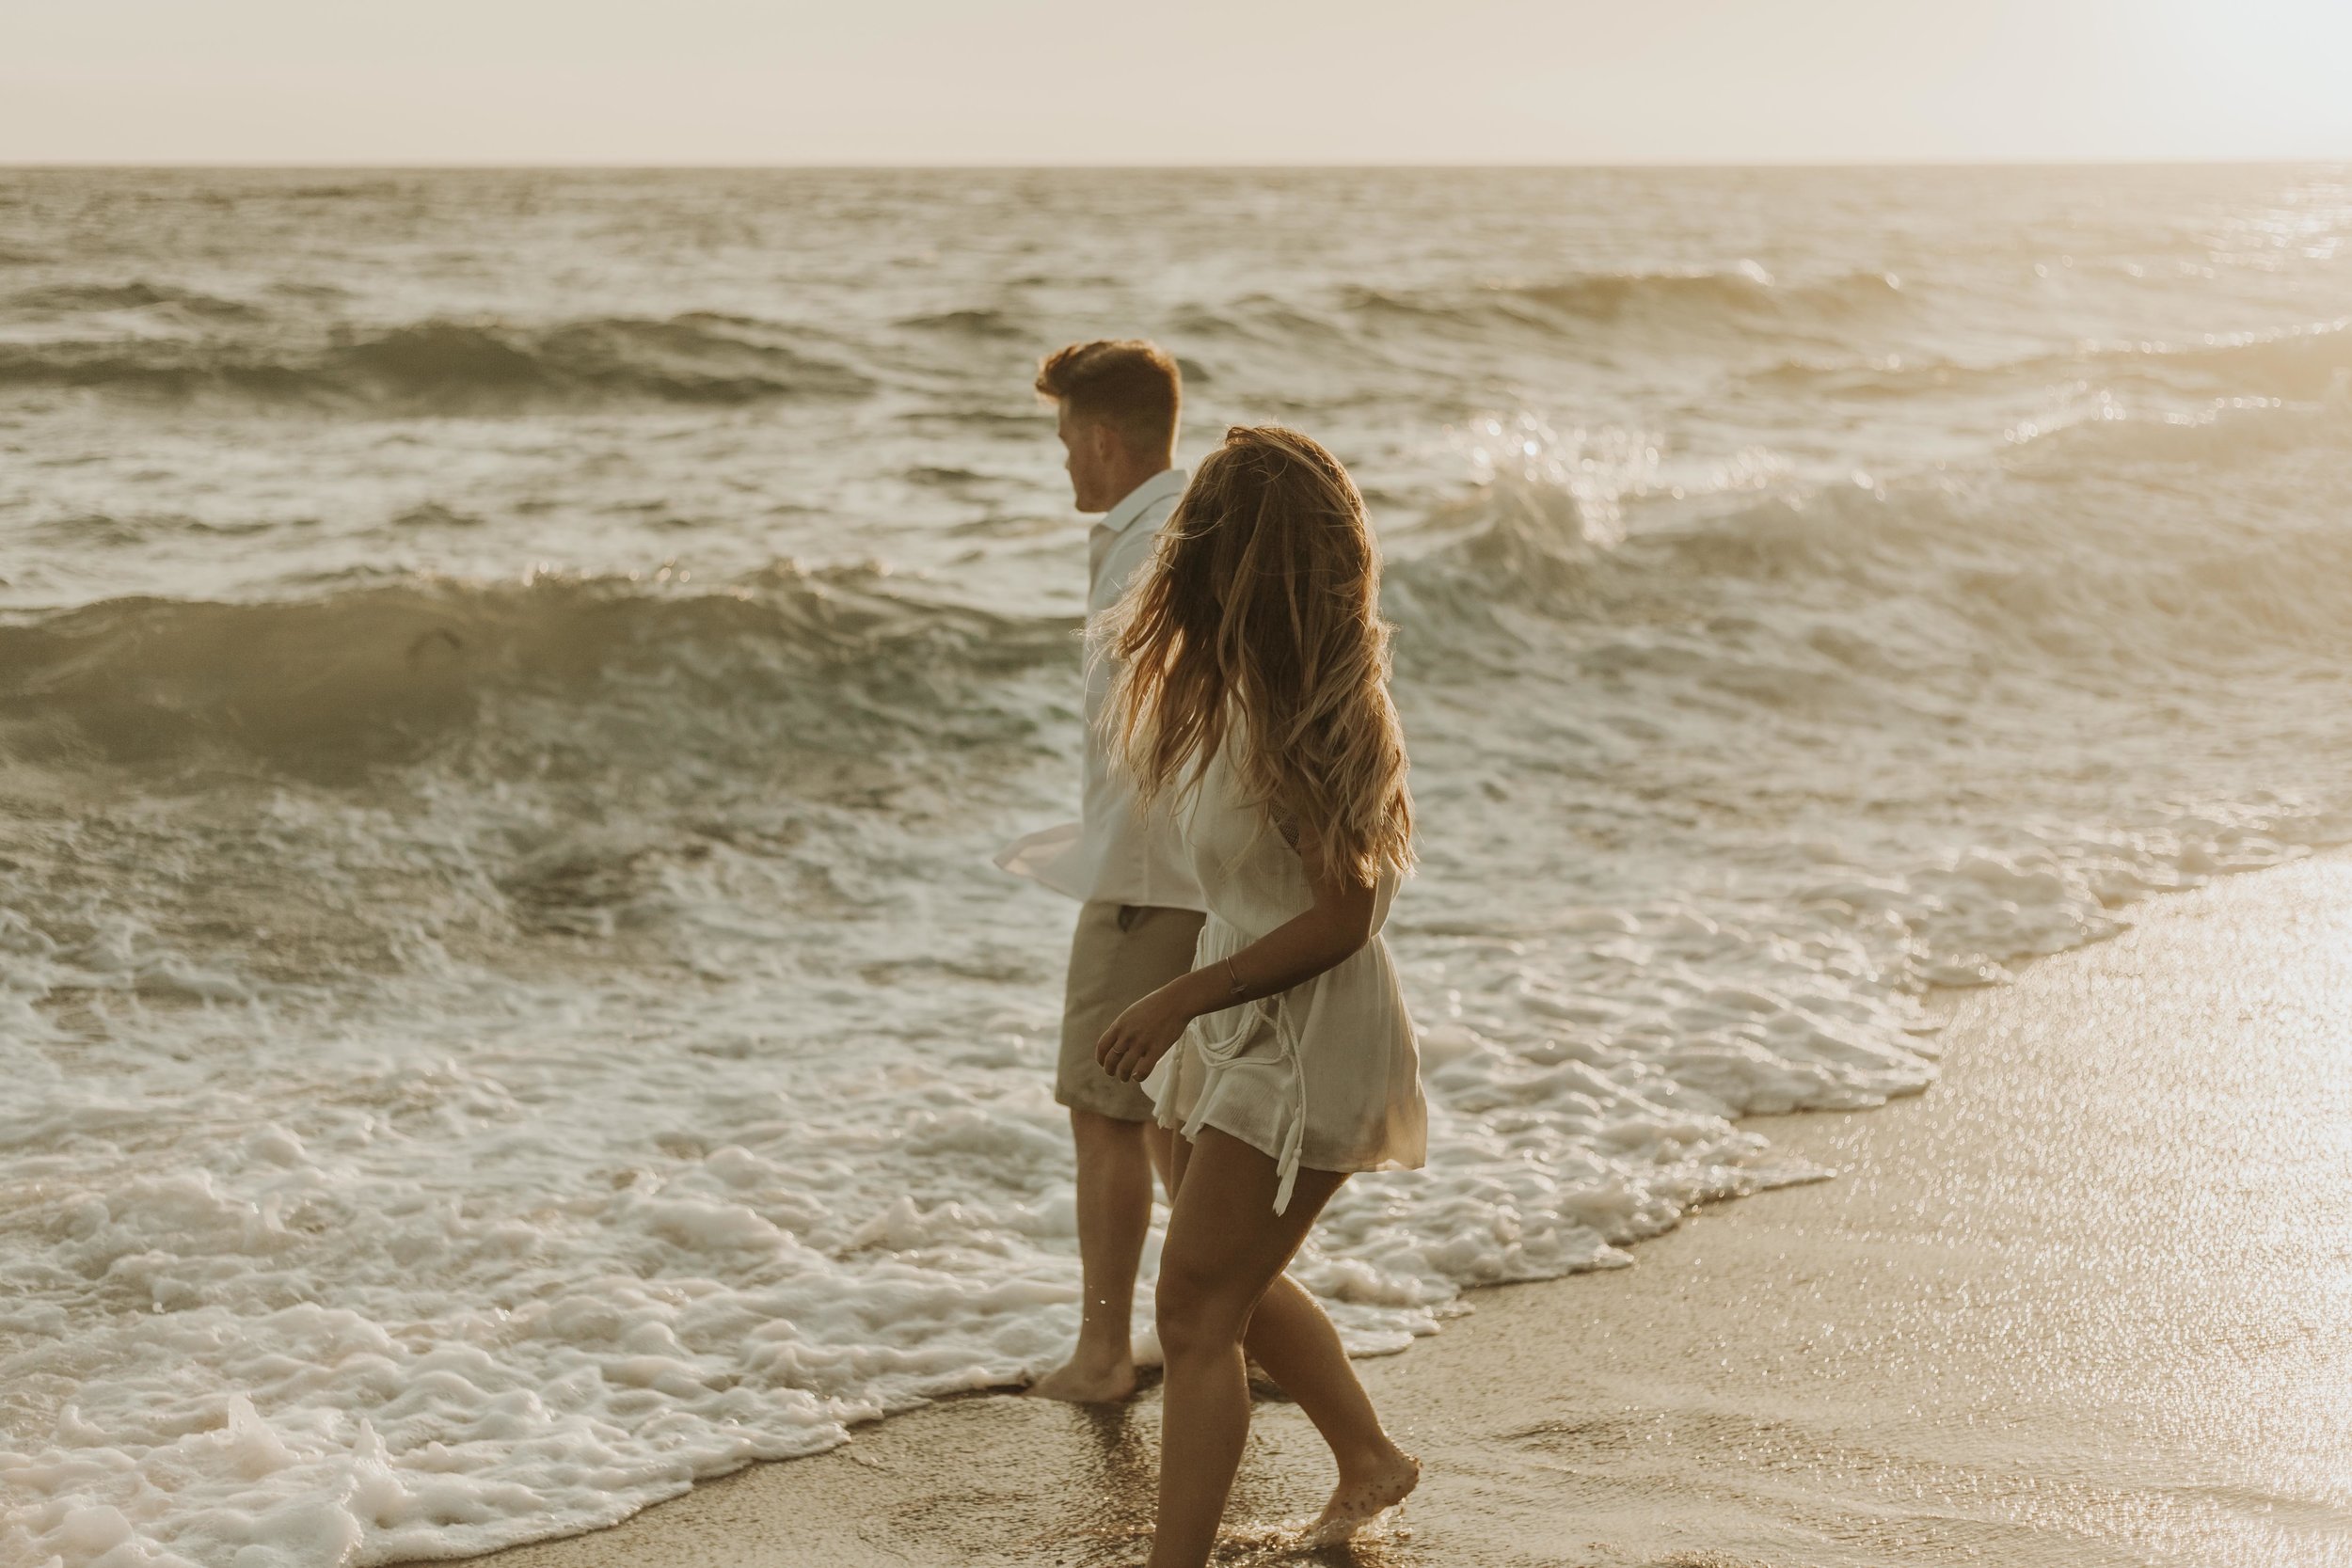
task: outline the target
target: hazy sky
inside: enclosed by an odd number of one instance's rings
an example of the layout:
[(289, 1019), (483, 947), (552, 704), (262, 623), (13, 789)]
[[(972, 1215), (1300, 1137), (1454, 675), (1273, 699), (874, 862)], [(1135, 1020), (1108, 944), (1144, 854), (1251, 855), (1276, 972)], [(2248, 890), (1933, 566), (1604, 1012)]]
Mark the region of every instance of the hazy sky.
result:
[(0, 162), (599, 163), (952, 163), (1709, 162), (2352, 157), (2352, 0), (1184, 0), (1156, 8), (1124, 0), (0, 0)]

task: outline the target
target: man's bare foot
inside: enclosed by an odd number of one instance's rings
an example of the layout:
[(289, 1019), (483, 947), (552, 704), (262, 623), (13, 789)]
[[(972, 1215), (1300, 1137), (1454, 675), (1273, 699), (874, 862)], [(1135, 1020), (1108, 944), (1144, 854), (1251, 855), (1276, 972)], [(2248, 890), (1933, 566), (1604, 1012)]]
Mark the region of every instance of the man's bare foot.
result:
[(1077, 1403), (1116, 1402), (1132, 1397), (1137, 1386), (1137, 1374), (1132, 1359), (1097, 1363), (1073, 1356), (1070, 1362), (1039, 1379), (1026, 1391), (1029, 1396)]
[(1306, 1528), (1304, 1544), (1318, 1546), (1343, 1543), (1387, 1510), (1402, 1502), (1415, 1489), (1421, 1475), (1420, 1460), (1391, 1446), (1388, 1454), (1357, 1471), (1344, 1470), (1323, 1513)]

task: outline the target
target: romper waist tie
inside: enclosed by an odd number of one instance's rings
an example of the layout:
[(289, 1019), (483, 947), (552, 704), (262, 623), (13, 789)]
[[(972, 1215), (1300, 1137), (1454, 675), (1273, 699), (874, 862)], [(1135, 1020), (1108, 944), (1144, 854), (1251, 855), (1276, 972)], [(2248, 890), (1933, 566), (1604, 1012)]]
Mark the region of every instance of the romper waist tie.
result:
[[(1272, 1023), (1279, 1061), (1286, 1061), (1293, 1075), (1294, 1093), (1290, 1122), (1278, 1161), (1279, 1184), (1273, 1210), (1278, 1215), (1286, 1212), (1299, 1165), (1306, 1122), (1306, 1080), (1298, 1037), (1288, 1008), (1279, 1006), (1282, 994), (1257, 999), (1231, 1010), (1239, 1015), (1233, 1026), (1217, 1037), (1200, 1039), (1197, 1044), (1211, 1078), (1236, 1059), (1261, 1019)], [(1195, 1138), (1204, 1123), (1212, 1097), (1205, 1078), (1193, 1111), (1180, 1131), (1187, 1140)]]

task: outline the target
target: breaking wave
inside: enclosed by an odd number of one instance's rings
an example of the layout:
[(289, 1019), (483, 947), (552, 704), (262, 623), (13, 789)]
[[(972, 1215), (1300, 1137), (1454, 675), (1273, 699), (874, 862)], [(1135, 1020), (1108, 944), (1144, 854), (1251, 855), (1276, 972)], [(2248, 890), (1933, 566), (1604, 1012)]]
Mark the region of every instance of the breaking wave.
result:
[(1319, 298), (1248, 293), (1215, 304), (1196, 302), (1179, 310), (1175, 324), (1184, 336), (1244, 346), (1284, 349), (1311, 356), (1295, 373), (1311, 377), (1331, 366), (1359, 362), (1386, 337), (1491, 342), (1534, 332), (1548, 338), (1575, 338), (1620, 329), (1704, 338), (1764, 329), (1804, 336), (1836, 328), (1865, 312), (1902, 308), (1913, 293), (1898, 277), (1882, 272), (1855, 272), (1807, 282), (1784, 283), (1752, 264), (1724, 271), (1592, 273), (1538, 282), (1498, 282), (1470, 289), (1418, 290), (1350, 284)]
[(793, 345), (783, 330), (743, 318), (694, 312), (665, 319), (608, 317), (535, 325), (436, 319), (373, 331), (341, 330), (323, 342), (262, 343), (240, 338), (89, 340), (0, 345), (0, 385), (65, 387), (182, 399), (211, 393), (334, 407), (463, 413), (630, 399), (722, 405), (790, 398), (840, 398), (860, 395), (872, 384), (862, 372)]
[(1894, 400), (1994, 391), (2083, 379), (2106, 387), (2258, 395), (2309, 401), (2344, 396), (2352, 374), (2352, 316), (2269, 331), (2211, 336), (2194, 342), (2084, 343), (2072, 353), (2044, 353), (1978, 363), (1935, 358), (1867, 363), (1792, 358), (1747, 374), (1750, 386), (1809, 394)]
[[(1075, 622), (920, 598), (909, 579), (857, 566), (811, 573), (788, 562), (717, 583), (544, 575), (525, 583), (366, 579), (310, 597), (238, 602), (128, 598), (0, 621), (0, 721), (19, 756), (151, 768), (231, 751), (323, 780), (414, 760), (512, 702), (529, 697), (592, 728), (599, 712), (658, 693), (666, 747), (704, 710), (753, 717), (751, 733), (787, 750), (931, 742), (956, 730), (1025, 737), (1044, 727), (1006, 683), (1076, 661)], [(1983, 493), (1926, 483), (1875, 491), (1842, 485), (1727, 500), (1714, 515), (1599, 545), (1568, 490), (1505, 479), (1464, 495), (1443, 546), (1391, 564), (1389, 597), (1403, 671), (1433, 680), (1477, 672), (1523, 673), (1535, 627), (1632, 638), (1650, 625), (1737, 614), (1747, 634), (1720, 641), (1687, 669), (1691, 683), (1797, 703), (1800, 689), (1771, 685), (1799, 648), (1838, 648), (1840, 675), (1875, 673), (1930, 686), (1947, 673), (1981, 679), (1987, 656), (2021, 675), (2056, 654), (2072, 669), (2201, 665), (2256, 652), (2338, 655), (2352, 616), (2352, 531), (2325, 522), (2233, 531), (2196, 511), (2085, 513), (2056, 528), (2010, 488)], [(2183, 439), (2270, 454), (2344, 434), (2336, 418), (2256, 407), (2240, 418), (2290, 420), (2271, 440), (2149, 421), (2088, 421), (2018, 449), (2006, 467), (2025, 479), (2090, 451), (2111, 461), (2176, 462)], [(1899, 599), (1910, 617), (1869, 637), (1836, 627), (1871, 620), (1855, 606)]]
[(1891, 273), (1856, 271), (1804, 283), (1780, 283), (1762, 268), (1751, 263), (1730, 270), (1589, 274), (1551, 282), (1499, 286), (1497, 294), (1549, 312), (1601, 323), (1651, 313), (1670, 313), (1678, 321), (1705, 326), (1709, 317), (1752, 325), (1758, 315), (1832, 320), (1902, 302), (1906, 293), (1904, 281)]
[(22, 314), (55, 316), (164, 308), (197, 317), (230, 321), (260, 319), (262, 312), (250, 305), (183, 289), (168, 288), (139, 280), (118, 284), (59, 284), (25, 290), (7, 297), (4, 309)]
[(1366, 319), (1421, 318), (1457, 325), (1482, 315), (1495, 315), (1515, 325), (1557, 330), (1618, 325), (1669, 328), (1695, 335), (1736, 329), (1832, 325), (1862, 312), (1900, 305), (1907, 298), (1903, 281), (1888, 272), (1854, 272), (1801, 283), (1783, 283), (1753, 262), (1724, 271), (1589, 273), (1549, 281), (1495, 283), (1473, 293), (1406, 293), (1357, 287), (1343, 292), (1341, 303), (1349, 313)]
[(728, 709), (754, 721), (748, 739), (769, 754), (875, 746), (916, 724), (928, 742), (1003, 718), (985, 694), (991, 681), (1076, 657), (1074, 624), (916, 601), (883, 590), (876, 573), (850, 568), (814, 575), (787, 563), (708, 592), (615, 578), (543, 578), (527, 584), (478, 584), (425, 579), (273, 602), (220, 603), (150, 598), (108, 601), (0, 626), (0, 719), (19, 757), (153, 768), (235, 752), (321, 781), (353, 778), (373, 767), (413, 761), (518, 699), (544, 699), (558, 726), (590, 731), (616, 706), (645, 706), (668, 721), (643, 737), (644, 766), (661, 766), (683, 729), (712, 738), (696, 711)]

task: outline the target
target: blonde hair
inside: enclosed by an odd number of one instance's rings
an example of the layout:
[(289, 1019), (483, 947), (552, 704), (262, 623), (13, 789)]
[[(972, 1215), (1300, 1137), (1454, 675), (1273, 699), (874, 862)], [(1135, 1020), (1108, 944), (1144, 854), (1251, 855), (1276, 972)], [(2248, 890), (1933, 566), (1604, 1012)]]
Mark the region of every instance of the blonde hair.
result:
[(1111, 739), (1147, 805), (1173, 788), (1189, 765), (1206, 766), (1239, 727), (1247, 738), (1233, 763), (1246, 790), (1292, 844), (1360, 886), (1412, 864), (1411, 808), (1402, 732), (1389, 689), (1391, 627), (1378, 614), (1379, 562), (1359, 490), (1336, 458), (1310, 436), (1279, 426), (1234, 427), (1200, 465), (1159, 538), (1152, 562), (1103, 628), (1101, 648), (1119, 661), (1107, 720)]

